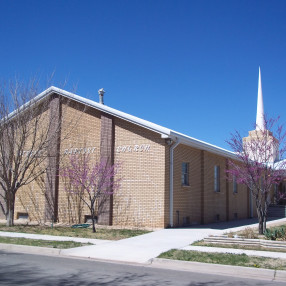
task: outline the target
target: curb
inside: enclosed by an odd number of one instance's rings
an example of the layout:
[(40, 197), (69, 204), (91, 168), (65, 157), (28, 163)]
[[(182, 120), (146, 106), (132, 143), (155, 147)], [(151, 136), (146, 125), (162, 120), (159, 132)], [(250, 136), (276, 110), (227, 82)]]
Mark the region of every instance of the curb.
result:
[[(154, 258), (145, 263), (128, 263), (121, 261), (115, 261), (96, 259), (94, 260), (110, 263), (130, 264), (140, 266), (160, 268), (175, 270), (186, 271), (201, 273), (236, 277), (243, 278), (250, 278), (260, 280), (264, 280), (282, 282), (286, 282), (286, 271), (246, 267), (226, 265), (214, 264), (195, 262), (175, 260), (166, 259), (158, 258)], [(7, 250), (7, 251), (24, 253), (37, 255), (58, 256), (67, 258), (86, 259), (91, 259), (86, 257), (76, 257), (62, 254), (63, 249), (59, 249), (43, 247), (21, 245), (9, 244), (4, 244), (0, 243), (0, 250)]]
[(5, 250), (15, 252), (25, 253), (32, 254), (43, 255), (60, 256), (61, 254), (62, 249), (51, 248), (34, 246), (20, 245), (10, 244), (6, 244), (0, 243), (0, 250)]
[(274, 281), (281, 282), (286, 282), (286, 271), (278, 270), (264, 269), (247, 267), (226, 265), (214, 264), (195, 262), (175, 260), (163, 259), (159, 258), (155, 258), (151, 260), (151, 266), (159, 268), (163, 268), (177, 270), (189, 271), (199, 273), (211, 274), (220, 275), (230, 276), (242, 278), (250, 278), (254, 279)]

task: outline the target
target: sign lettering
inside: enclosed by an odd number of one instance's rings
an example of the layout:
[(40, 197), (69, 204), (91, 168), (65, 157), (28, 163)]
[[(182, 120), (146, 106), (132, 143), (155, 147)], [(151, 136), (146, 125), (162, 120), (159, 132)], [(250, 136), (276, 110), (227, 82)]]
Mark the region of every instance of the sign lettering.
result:
[(125, 145), (119, 146), (116, 148), (116, 152), (118, 153), (139, 152), (149, 152), (151, 147), (150, 144), (143, 144), (139, 145)]
[(64, 155), (68, 155), (81, 154), (91, 154), (95, 152), (96, 147), (88, 147), (84, 148), (75, 148), (65, 149), (64, 151)]

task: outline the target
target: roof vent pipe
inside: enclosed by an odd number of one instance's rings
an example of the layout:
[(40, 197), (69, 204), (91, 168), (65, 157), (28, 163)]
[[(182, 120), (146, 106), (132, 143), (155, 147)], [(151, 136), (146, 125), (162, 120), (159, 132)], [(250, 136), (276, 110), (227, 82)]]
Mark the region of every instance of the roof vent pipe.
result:
[(102, 88), (98, 90), (99, 98), (99, 103), (104, 104), (104, 97), (103, 99), (104, 95), (105, 92), (103, 88)]

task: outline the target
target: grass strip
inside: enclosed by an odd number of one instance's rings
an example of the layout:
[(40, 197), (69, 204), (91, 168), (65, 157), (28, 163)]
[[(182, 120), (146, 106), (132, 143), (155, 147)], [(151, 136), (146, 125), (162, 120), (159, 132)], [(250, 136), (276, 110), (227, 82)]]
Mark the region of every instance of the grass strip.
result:
[(0, 224), (0, 231), (11, 232), (25, 233), (36, 234), (53, 235), (60, 236), (77, 237), (86, 238), (100, 239), (109, 240), (118, 240), (132, 237), (148, 233), (151, 231), (142, 230), (134, 229), (136, 230), (124, 229), (120, 229), (98, 228), (94, 234), (91, 228), (75, 228), (59, 226), (54, 227), (42, 226), (18, 225), (7, 227), (6, 225)]
[(274, 248), (267, 248), (259, 246), (253, 246), (237, 244), (227, 244), (213, 243), (209, 243), (202, 241), (197, 241), (193, 243), (192, 246), (202, 246), (209, 247), (228, 248), (236, 249), (249, 250), (266, 251), (277, 252), (281, 252), (285, 253), (286, 251), (286, 249), (278, 248), (280, 249)]
[(280, 270), (286, 270), (286, 260), (282, 259), (268, 258), (264, 257), (248, 256), (246, 254), (242, 254), (236, 255), (238, 254), (218, 253), (205, 253), (197, 251), (192, 251), (172, 249), (172, 250), (162, 253), (158, 258), (172, 259), (175, 260), (189, 261), (218, 264), (239, 266), (260, 268)]
[(53, 248), (64, 249), (78, 247), (83, 246), (90, 245), (92, 244), (87, 244), (71, 241), (52, 241), (44, 240), (28, 239), (24, 238), (4, 237), (0, 237), (0, 243), (11, 244), (22, 245), (35, 246)]

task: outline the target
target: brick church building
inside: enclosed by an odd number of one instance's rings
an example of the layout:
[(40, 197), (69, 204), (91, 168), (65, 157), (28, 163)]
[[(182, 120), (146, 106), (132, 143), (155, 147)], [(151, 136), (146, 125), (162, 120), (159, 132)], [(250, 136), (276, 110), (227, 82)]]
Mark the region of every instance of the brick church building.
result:
[[(228, 167), (228, 159), (236, 159), (235, 154), (229, 151), (161, 126), (109, 107), (103, 103), (104, 89), (99, 90), (100, 101), (96, 102), (55, 87), (50, 87), (36, 97), (38, 101), (49, 100), (49, 117), (61, 124), (61, 132), (50, 147), (50, 154), (56, 154), (47, 161), (47, 170), (42, 179), (32, 182), (30, 186), (19, 190), (16, 195), (15, 218), (27, 218), (32, 221), (39, 221), (52, 220), (65, 223), (72, 223), (83, 222), (89, 219), (89, 210), (66, 192), (66, 184), (59, 175), (59, 169), (62, 163), (70, 154), (83, 154), (88, 153), (94, 162), (103, 156), (111, 158), (112, 162), (120, 162), (122, 167), (118, 176), (122, 177), (121, 188), (106, 201), (106, 212), (102, 214), (98, 213), (98, 223), (102, 224), (129, 227), (142, 227), (159, 228), (183, 226), (249, 218), (256, 215), (254, 203), (248, 189), (243, 185), (239, 185), (226, 179), (225, 172)], [(67, 126), (71, 119), (75, 119), (71, 129)], [(53, 204), (47, 204), (47, 196), (53, 200)], [(59, 137), (64, 136), (65, 130), (69, 130), (65, 139)], [(58, 112), (61, 108), (65, 108), (65, 112)], [(65, 106), (66, 101), (70, 103)]]

